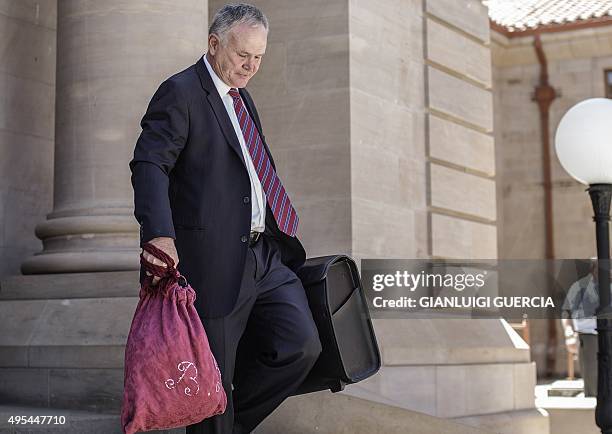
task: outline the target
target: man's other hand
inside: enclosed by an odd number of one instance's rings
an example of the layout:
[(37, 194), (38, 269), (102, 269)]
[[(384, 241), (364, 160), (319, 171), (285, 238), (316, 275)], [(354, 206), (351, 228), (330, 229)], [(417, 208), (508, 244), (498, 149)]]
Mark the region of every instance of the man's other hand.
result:
[[(174, 260), (174, 267), (178, 266), (179, 260), (174, 241), (174, 239), (169, 237), (158, 237), (152, 239), (148, 242), (164, 252)], [(168, 266), (166, 263), (147, 252), (143, 250), (142, 254), (144, 259), (151, 264), (164, 267)], [(155, 286), (160, 279), (160, 278), (154, 275), (152, 283)], [(146, 273), (147, 277), (151, 275), (151, 273), (147, 271)]]

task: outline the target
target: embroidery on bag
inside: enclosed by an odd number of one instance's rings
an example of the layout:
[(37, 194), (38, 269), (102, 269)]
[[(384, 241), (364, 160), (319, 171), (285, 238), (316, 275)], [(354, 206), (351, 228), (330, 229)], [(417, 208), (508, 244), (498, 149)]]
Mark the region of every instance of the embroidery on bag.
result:
[(215, 358), (214, 357), (211, 352), (211, 358), (214, 364), (216, 370), (218, 374), (218, 379), (215, 386), (215, 391), (216, 393), (220, 392), (222, 386), (220, 381), (221, 377), (220, 369), (219, 368)]
[(166, 379), (165, 384), (168, 389), (172, 389), (182, 381), (184, 377), (188, 371), (192, 366), (195, 373), (195, 375), (186, 377), (192, 380), (196, 384), (197, 388), (193, 394), (190, 386), (185, 386), (184, 393), (189, 396), (197, 395), (200, 388), (196, 378), (198, 373), (197, 369), (194, 363), (189, 361), (181, 361), (177, 366), (180, 372), (184, 372), (183, 373), (176, 382), (172, 378)]

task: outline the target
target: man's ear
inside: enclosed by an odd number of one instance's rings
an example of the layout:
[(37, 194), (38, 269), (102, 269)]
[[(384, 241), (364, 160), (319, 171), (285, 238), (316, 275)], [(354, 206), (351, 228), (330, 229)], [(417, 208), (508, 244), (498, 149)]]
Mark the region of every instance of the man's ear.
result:
[(208, 38), (208, 50), (210, 54), (214, 56), (215, 55), (219, 45), (220, 41), (217, 35), (213, 34), (210, 34)]

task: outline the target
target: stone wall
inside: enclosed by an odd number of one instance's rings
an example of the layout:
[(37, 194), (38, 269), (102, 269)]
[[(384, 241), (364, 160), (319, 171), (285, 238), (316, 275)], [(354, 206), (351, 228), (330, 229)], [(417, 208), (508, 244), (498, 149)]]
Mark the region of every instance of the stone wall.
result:
[(21, 262), (28, 256), (40, 249), (40, 242), (34, 234), (35, 225), (42, 220), (52, 207), (55, 104), (56, 42), (56, 0), (22, 0), (18, 1), (0, 1), (0, 277), (18, 273)]
[[(496, 140), (498, 144), (498, 162), (500, 202), (500, 258), (541, 258), (544, 254), (544, 220), (542, 177), (542, 155), (538, 109), (532, 98), (534, 87), (538, 84), (540, 70), (533, 46), (533, 37), (510, 39), (496, 33), (493, 45), (493, 57), (495, 85)], [(594, 228), (588, 227), (592, 214), (590, 202), (583, 186), (571, 179), (561, 167), (554, 151), (554, 134), (561, 117), (571, 106), (584, 99), (605, 96), (603, 69), (612, 67), (612, 26), (542, 35), (543, 48), (548, 60), (549, 82), (561, 95), (552, 104), (550, 114), (555, 258), (585, 258), (595, 254)]]
[(495, 167), (494, 161), (493, 110), (488, 19), (487, 10), (477, 1), (461, 2), (445, 1), (427, 1), (426, 37), (427, 103), (429, 109), (427, 142), (429, 153), (429, 198), (431, 225), (431, 253), (432, 257), (475, 259), (493, 259), (497, 257)]
[[(407, 142), (413, 159), (413, 175), (403, 186), (412, 192), (410, 199), (417, 216), (424, 209), (428, 222), (420, 227), (427, 232), (412, 244), (416, 249), (395, 254), (400, 257), (415, 257), (485, 259), (497, 257), (495, 147), (493, 135), (493, 105), (488, 10), (478, 1), (428, 0), (423, 2), (419, 22), (414, 11), (404, 28), (414, 29), (406, 42), (403, 32), (385, 30), (388, 40), (402, 40), (412, 55), (408, 58), (416, 66), (405, 68), (411, 64), (401, 59), (394, 70), (424, 71), (422, 76), (416, 72), (395, 84), (387, 102), (389, 106), (403, 96), (404, 86), (422, 78), (422, 92), (414, 93), (406, 98), (413, 113), (424, 114), (423, 135), (411, 137)], [(459, 320), (422, 318), (418, 319), (374, 320), (385, 363), (379, 375), (348, 390), (352, 394), (445, 418), (454, 418), (468, 424), (484, 427), (496, 432), (513, 433), (548, 433), (548, 422), (534, 408), (535, 365), (530, 362), (528, 348), (503, 320)], [(370, 217), (371, 224), (385, 219), (388, 204), (378, 202), (379, 216)], [(367, 257), (378, 257), (379, 252), (370, 246)], [(396, 115), (406, 125), (411, 125), (411, 117)], [(395, 164), (388, 162), (377, 174), (384, 170), (392, 171)], [(351, 72), (360, 70), (364, 64), (357, 62)], [(390, 145), (379, 139), (378, 148)], [(421, 197), (425, 199), (423, 208), (419, 207)], [(352, 150), (358, 144), (352, 137)], [(369, 34), (377, 34), (372, 26)]]
[(427, 171), (425, 135), (426, 99), (423, 33), (423, 5), (421, 1), (396, 1), (374, 2), (367, 0), (349, 0), (350, 54), (350, 108), (352, 244), (352, 254), (358, 258), (424, 258), (430, 254), (428, 246), (429, 235), (427, 207)]

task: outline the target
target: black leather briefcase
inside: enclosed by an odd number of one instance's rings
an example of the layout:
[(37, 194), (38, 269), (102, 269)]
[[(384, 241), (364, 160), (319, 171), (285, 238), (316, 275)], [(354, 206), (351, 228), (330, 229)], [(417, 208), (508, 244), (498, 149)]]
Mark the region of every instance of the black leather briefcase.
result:
[(307, 378), (295, 394), (300, 394), (329, 389), (333, 392), (341, 391), (346, 384), (355, 383), (371, 376), (379, 370), (381, 363), (381, 358), (356, 264), (350, 257), (343, 255), (334, 255), (308, 259), (298, 273), (305, 289), (313, 316), (318, 329), (322, 347), (322, 353)]

